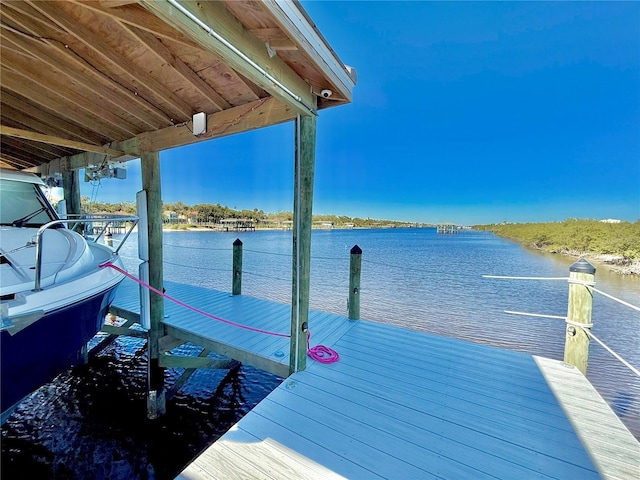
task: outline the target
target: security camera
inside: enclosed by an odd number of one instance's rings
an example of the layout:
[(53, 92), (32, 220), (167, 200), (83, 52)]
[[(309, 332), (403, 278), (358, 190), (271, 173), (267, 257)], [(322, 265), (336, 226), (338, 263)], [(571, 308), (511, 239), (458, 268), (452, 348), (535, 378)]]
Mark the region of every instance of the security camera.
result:
[(331, 90), (327, 89), (323, 89), (321, 92), (321, 96), (325, 98), (327, 98), (331, 97), (333, 93)]

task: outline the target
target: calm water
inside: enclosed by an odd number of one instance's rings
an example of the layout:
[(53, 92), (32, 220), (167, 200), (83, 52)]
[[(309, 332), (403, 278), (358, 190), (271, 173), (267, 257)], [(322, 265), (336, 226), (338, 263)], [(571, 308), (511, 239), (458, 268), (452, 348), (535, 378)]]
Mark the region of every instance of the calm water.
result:
[[(437, 235), (434, 229), (313, 230), (311, 294), (311, 308), (341, 314), (347, 313), (349, 250), (357, 243), (362, 249), (361, 318), (562, 360), (564, 341), (564, 323), (559, 320), (518, 316), (503, 313), (508, 310), (554, 315), (566, 315), (568, 286), (566, 281), (526, 281), (486, 279), (481, 275), (567, 277), (571, 259), (533, 252), (489, 234), (473, 232), (456, 235)], [(140, 341), (121, 339), (87, 365), (68, 372), (30, 397), (2, 429), (2, 478), (15, 478), (23, 468), (43, 478), (172, 478), (194, 456), (240, 418), (280, 382), (278, 378), (245, 366), (232, 373), (199, 371), (168, 405), (168, 414), (156, 423), (144, 420), (145, 352)], [(232, 242), (238, 237), (244, 242), (243, 294), (289, 303), (291, 288), (291, 231), (262, 231), (242, 233), (166, 232), (164, 236), (165, 279), (229, 292), (231, 284)], [(587, 376), (632, 432), (640, 438), (640, 380), (598, 345), (592, 342)], [(593, 311), (593, 333), (634, 366), (640, 366), (640, 314), (596, 293)], [(605, 266), (597, 266), (596, 280), (598, 289), (640, 306), (640, 279), (611, 274)], [(121, 251), (130, 270), (136, 272), (136, 238), (132, 238)], [(170, 384), (177, 372), (169, 371), (166, 378)]]

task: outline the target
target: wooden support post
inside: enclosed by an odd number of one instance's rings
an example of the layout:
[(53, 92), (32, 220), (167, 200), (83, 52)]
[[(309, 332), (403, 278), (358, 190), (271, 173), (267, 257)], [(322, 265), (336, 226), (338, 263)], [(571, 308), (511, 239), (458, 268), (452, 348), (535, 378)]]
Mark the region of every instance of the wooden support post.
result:
[(570, 266), (569, 289), (567, 321), (565, 340), (564, 362), (573, 365), (586, 375), (589, 349), (589, 336), (583, 329), (591, 329), (593, 291), (587, 285), (594, 285), (596, 268), (585, 260), (581, 259)]
[(232, 295), (241, 295), (242, 283), (242, 266), (243, 244), (241, 240), (238, 237), (233, 243), (233, 266), (232, 291)]
[(348, 319), (356, 320), (360, 318), (360, 288), (361, 268), (362, 250), (357, 244), (350, 250), (350, 267), (349, 286), (348, 309)]
[(79, 175), (77, 170), (71, 170), (62, 172), (63, 189), (67, 212), (68, 214), (77, 215), (81, 214), (81, 198), (79, 180)]
[(78, 353), (78, 364), (83, 365), (84, 365), (88, 364), (89, 360), (89, 348), (88, 344), (84, 344), (81, 348)]
[[(66, 205), (67, 218), (73, 217), (73, 215), (79, 215), (82, 213), (81, 208), (81, 197), (79, 181), (79, 172), (76, 170), (69, 170), (62, 173), (63, 193)], [(84, 231), (84, 225), (80, 225), (70, 224), (68, 228), (72, 228), (82, 235)]]
[[(147, 222), (149, 265), (149, 285), (163, 292), (163, 284), (162, 217), (161, 182), (159, 156), (158, 152), (142, 152), (141, 159), (142, 187), (146, 192), (147, 200)], [(160, 351), (158, 342), (165, 334), (162, 322), (164, 315), (164, 301), (162, 297), (154, 292), (150, 292), (150, 324), (148, 346), (149, 365), (148, 370), (148, 383), (147, 414), (148, 418), (153, 419), (165, 413), (166, 407), (164, 384), (164, 369), (159, 364)]]
[(310, 276), (312, 211), (316, 133), (316, 116), (298, 116), (296, 122), (296, 130), (294, 192), (293, 238), (292, 289), (291, 337), (290, 352), (290, 363), (289, 370), (291, 374), (306, 368), (307, 339), (308, 325)]

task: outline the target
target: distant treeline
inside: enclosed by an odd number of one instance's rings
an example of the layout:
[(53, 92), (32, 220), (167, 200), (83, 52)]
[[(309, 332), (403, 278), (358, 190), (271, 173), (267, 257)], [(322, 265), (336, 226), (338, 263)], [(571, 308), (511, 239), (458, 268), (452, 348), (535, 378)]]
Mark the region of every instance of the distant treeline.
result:
[[(218, 223), (222, 220), (232, 218), (253, 220), (258, 225), (279, 222), (293, 221), (293, 212), (283, 212), (267, 213), (256, 208), (252, 210), (244, 209), (240, 210), (217, 204), (199, 204), (191, 206), (181, 202), (163, 203), (163, 213), (172, 212), (172, 218), (178, 219), (180, 224), (195, 225), (206, 223)], [(411, 226), (411, 223), (395, 221), (332, 215), (313, 215), (313, 221), (331, 223), (334, 228), (344, 228), (348, 227), (359, 228), (396, 227)], [(135, 203), (131, 202), (109, 203), (89, 201), (89, 197), (82, 197), (81, 202), (82, 210), (87, 213), (118, 213), (135, 214), (136, 210)]]
[(634, 223), (628, 222), (613, 223), (584, 219), (568, 219), (561, 222), (513, 224), (509, 223), (501, 224), (474, 226), (475, 229), (492, 232), (499, 236), (513, 240), (530, 247), (556, 253), (563, 253), (572, 255), (599, 256), (607, 256), (618, 257), (618, 263), (623, 265), (640, 262), (640, 219)]

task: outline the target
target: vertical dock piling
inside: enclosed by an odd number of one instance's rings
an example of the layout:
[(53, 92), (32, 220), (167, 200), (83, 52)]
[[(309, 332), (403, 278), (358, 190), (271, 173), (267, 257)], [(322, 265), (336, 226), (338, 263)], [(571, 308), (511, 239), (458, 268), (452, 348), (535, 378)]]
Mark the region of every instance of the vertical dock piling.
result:
[[(159, 156), (157, 152), (143, 152), (141, 159), (142, 187), (146, 194), (148, 247), (149, 259), (149, 284), (158, 290), (163, 292), (163, 285), (162, 212), (161, 185)], [(149, 302), (150, 322), (148, 341), (148, 353), (149, 357), (147, 411), (148, 418), (156, 418), (165, 413), (164, 368), (160, 367), (159, 362), (160, 351), (159, 344), (160, 338), (164, 336), (164, 327), (162, 323), (164, 316), (164, 299), (154, 292), (150, 292)]]
[(291, 331), (290, 358), (290, 374), (306, 368), (310, 277), (312, 211), (315, 155), (316, 133), (316, 116), (299, 116), (295, 122), (296, 127), (294, 195), (293, 238)]
[(233, 268), (232, 289), (232, 295), (241, 295), (242, 285), (242, 267), (243, 245), (242, 241), (238, 237), (233, 243)]
[(81, 195), (79, 181), (79, 174), (77, 170), (71, 170), (67, 171), (64, 171), (62, 175), (62, 180), (64, 196), (66, 203), (67, 213), (71, 215), (77, 215), (81, 214)]
[(350, 251), (350, 267), (349, 286), (348, 309), (348, 319), (356, 320), (360, 318), (360, 289), (361, 265), (362, 249), (356, 244)]
[(592, 307), (593, 293), (589, 286), (594, 284), (596, 268), (585, 260), (581, 259), (570, 266), (568, 307), (565, 340), (564, 362), (575, 366), (586, 376), (589, 350), (589, 335), (583, 330), (592, 328)]

